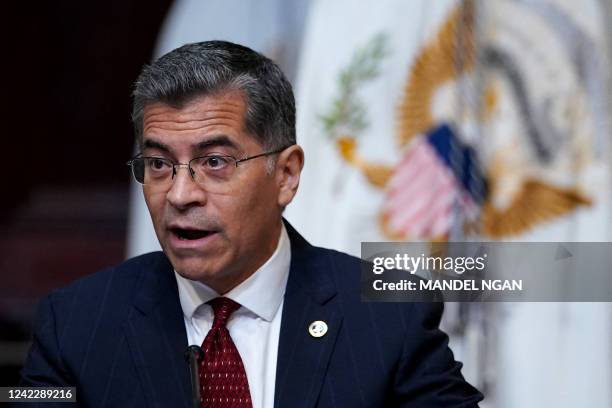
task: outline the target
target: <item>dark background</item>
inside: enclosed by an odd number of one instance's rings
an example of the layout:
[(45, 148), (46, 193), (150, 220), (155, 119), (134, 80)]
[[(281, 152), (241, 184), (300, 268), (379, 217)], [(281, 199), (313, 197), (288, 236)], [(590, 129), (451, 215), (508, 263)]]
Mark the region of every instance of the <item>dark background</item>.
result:
[(130, 120), (131, 86), (143, 65), (150, 61), (159, 28), (172, 1), (117, 0), (93, 1), (62, 0), (54, 2), (21, 2), (4, 15), (4, 88), (2, 174), (3, 192), (0, 206), (0, 269), (2, 276), (0, 287), (0, 386), (16, 385), (18, 378), (18, 370), (29, 344), (33, 317), (38, 299), (52, 289), (103, 267), (121, 262), (125, 255), (125, 240), (130, 176), (125, 162), (133, 155), (133, 132)]

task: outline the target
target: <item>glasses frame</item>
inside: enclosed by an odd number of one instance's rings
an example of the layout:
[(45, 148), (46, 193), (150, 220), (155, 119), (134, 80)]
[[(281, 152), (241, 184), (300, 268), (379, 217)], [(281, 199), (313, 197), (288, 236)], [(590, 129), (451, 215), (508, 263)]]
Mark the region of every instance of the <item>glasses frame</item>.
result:
[(211, 157), (218, 157), (232, 160), (236, 168), (241, 163), (258, 158), (280, 153), (291, 146), (287, 146), (276, 150), (265, 152), (240, 159), (235, 158), (234, 156), (222, 154), (209, 154), (192, 158), (186, 163), (176, 163), (166, 157), (148, 156), (142, 156), (142, 153), (139, 153), (127, 162), (126, 165), (130, 167), (132, 175), (135, 181), (142, 185), (146, 184), (139, 182), (136, 176), (133, 164), (135, 159), (162, 159), (167, 160), (171, 163), (173, 168), (172, 170), (171, 181), (173, 181), (177, 173), (177, 167), (187, 167), (190, 175), (193, 181), (199, 184), (195, 179), (195, 172), (190, 165), (193, 161)]

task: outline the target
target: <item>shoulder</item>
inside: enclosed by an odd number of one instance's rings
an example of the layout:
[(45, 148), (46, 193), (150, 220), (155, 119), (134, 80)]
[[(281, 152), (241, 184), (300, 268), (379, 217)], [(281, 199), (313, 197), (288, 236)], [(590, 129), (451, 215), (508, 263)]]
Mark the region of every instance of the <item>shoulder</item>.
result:
[(95, 347), (97, 358), (104, 359), (107, 351), (117, 346), (124, 323), (132, 311), (135, 296), (147, 282), (155, 281), (167, 259), (159, 252), (144, 255), (130, 259), (120, 264), (79, 279), (64, 287), (54, 290), (40, 301), (34, 327), (33, 342), (22, 374), (26, 384), (74, 384), (76, 376), (86, 360), (91, 359), (91, 350)]
[(118, 265), (107, 268), (79, 279), (61, 288), (53, 290), (48, 296), (41, 301), (39, 308), (50, 308), (52, 313), (58, 317), (58, 325), (63, 321), (74, 326), (75, 322), (85, 323), (94, 319), (102, 313), (117, 316), (124, 313), (131, 305), (135, 294), (146, 280), (168, 261), (163, 252), (154, 252), (129, 259)]
[(120, 264), (110, 267), (104, 269), (76, 280), (66, 286), (55, 290), (50, 293), (50, 297), (57, 299), (79, 295), (96, 296), (100, 296), (112, 289), (118, 288), (121, 292), (128, 291), (141, 279), (143, 274), (154, 269), (154, 265), (164, 262), (165, 256), (162, 252), (153, 252), (128, 259)]
[[(346, 311), (350, 314), (355, 314), (363, 319), (362, 311), (367, 310), (368, 314), (376, 316), (379, 321), (394, 320), (397, 324), (397, 318), (400, 317), (402, 326), (407, 322), (415, 323), (428, 326), (437, 325), (443, 310), (443, 303), (434, 300), (434, 296), (427, 300), (419, 302), (386, 298), (368, 298), (369, 289), (372, 283), (372, 263), (355, 256), (335, 250), (318, 247), (312, 247), (314, 256), (326, 258), (328, 267), (323, 269), (321, 273), (326, 273), (332, 279)], [(423, 279), (415, 275), (411, 275), (401, 271), (390, 271), (389, 274), (398, 278), (417, 281)]]
[[(361, 301), (367, 302), (369, 300), (376, 303), (384, 303), (393, 302), (397, 303), (401, 299), (405, 303), (416, 303), (413, 299), (389, 296), (372, 296), (370, 288), (372, 283), (379, 275), (373, 274), (373, 263), (355, 256), (335, 250), (317, 247), (312, 247), (312, 256), (325, 259), (325, 266), (323, 273), (328, 274), (339, 291), (360, 291), (362, 295)], [(384, 276), (386, 280), (391, 281), (400, 279), (415, 282), (424, 280), (423, 278), (400, 270), (386, 270)], [(425, 303), (430, 303), (434, 301), (435, 292), (429, 297), (420, 296), (420, 299), (425, 300)], [(323, 263), (319, 261), (319, 266)]]
[(340, 275), (344, 274), (359, 275), (361, 266), (364, 262), (358, 257), (346, 253), (331, 249), (314, 246), (310, 246), (310, 256), (322, 259), (323, 261), (328, 262), (331, 267), (329, 271), (333, 273), (333, 277), (336, 278)]

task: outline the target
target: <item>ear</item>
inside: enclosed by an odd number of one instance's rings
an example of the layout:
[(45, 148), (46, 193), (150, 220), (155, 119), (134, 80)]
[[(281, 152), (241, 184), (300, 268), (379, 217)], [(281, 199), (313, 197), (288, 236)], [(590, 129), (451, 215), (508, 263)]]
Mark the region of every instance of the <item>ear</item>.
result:
[(293, 199), (298, 189), (301, 171), (304, 165), (304, 153), (301, 147), (297, 145), (294, 145), (289, 147), (280, 153), (277, 161), (276, 172), (276, 178), (279, 189), (278, 198), (278, 203), (280, 207), (286, 207)]

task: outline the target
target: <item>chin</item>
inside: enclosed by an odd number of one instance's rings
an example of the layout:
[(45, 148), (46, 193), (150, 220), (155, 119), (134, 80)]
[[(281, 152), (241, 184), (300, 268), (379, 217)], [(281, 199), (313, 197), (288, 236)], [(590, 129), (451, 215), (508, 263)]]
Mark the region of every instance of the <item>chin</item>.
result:
[(183, 277), (195, 281), (199, 281), (203, 283), (206, 283), (212, 280), (218, 279), (220, 272), (219, 270), (204, 266), (198, 266), (187, 263), (185, 264), (178, 263), (175, 267), (176, 272)]
[(198, 271), (194, 271), (189, 269), (181, 268), (175, 268), (176, 272), (181, 276), (184, 278), (195, 281), (202, 281), (204, 277), (202, 273)]

